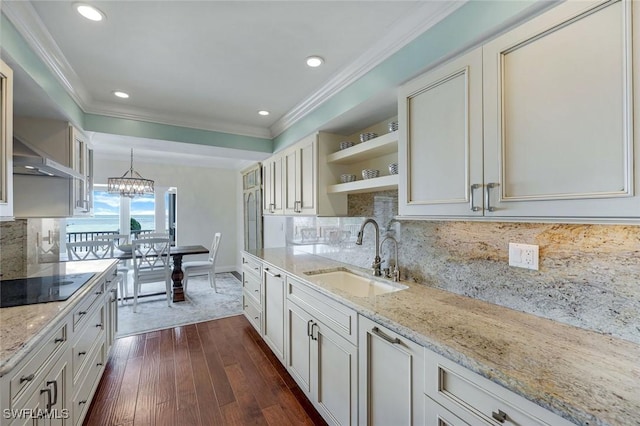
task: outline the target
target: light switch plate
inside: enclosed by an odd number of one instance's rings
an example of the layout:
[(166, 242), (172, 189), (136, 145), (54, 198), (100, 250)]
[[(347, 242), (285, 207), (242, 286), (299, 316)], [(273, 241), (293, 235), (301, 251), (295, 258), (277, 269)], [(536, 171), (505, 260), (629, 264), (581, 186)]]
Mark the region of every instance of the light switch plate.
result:
[(539, 245), (534, 245), (515, 243), (509, 243), (509, 265), (511, 266), (534, 270), (539, 270)]

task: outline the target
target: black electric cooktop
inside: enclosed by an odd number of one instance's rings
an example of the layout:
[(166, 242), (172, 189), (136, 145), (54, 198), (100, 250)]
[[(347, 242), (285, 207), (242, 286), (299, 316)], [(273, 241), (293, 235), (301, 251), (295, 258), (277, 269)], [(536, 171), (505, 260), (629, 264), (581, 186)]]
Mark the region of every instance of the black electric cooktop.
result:
[(80, 274), (73, 274), (3, 280), (0, 281), (0, 308), (34, 304), (66, 300), (93, 277), (94, 273), (82, 273)]

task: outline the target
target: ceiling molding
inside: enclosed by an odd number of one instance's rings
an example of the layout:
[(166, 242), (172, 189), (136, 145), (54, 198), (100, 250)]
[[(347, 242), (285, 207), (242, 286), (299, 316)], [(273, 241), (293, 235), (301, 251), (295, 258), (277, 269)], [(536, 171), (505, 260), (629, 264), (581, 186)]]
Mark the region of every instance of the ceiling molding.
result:
[(468, 0), (449, 2), (424, 2), (405, 19), (395, 23), (393, 29), (379, 42), (370, 48), (348, 66), (335, 75), (324, 85), (287, 113), (270, 127), (271, 137), (276, 137), (320, 105), (370, 71), (386, 59), (433, 26), (465, 4)]
[(81, 82), (79, 77), (71, 66), (30, 2), (26, 1), (10, 1), (2, 3), (2, 12), (8, 18), (35, 53), (49, 69), (80, 108), (84, 110), (90, 101), (90, 96)]
[(233, 134), (243, 136), (271, 139), (271, 134), (268, 128), (255, 126), (242, 125), (226, 122), (217, 121), (210, 119), (195, 119), (187, 117), (178, 117), (160, 113), (146, 114), (138, 108), (128, 107), (123, 107), (118, 111), (111, 110), (106, 104), (96, 103), (84, 110), (87, 114), (103, 115), (111, 117), (134, 120), (181, 127), (185, 127), (202, 130)]

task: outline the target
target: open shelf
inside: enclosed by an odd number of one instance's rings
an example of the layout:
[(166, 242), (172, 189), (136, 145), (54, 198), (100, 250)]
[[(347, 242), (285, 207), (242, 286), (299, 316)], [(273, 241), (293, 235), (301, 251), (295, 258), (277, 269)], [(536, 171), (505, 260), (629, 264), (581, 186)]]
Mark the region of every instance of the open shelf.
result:
[(398, 175), (389, 175), (376, 178), (360, 180), (353, 182), (343, 183), (327, 186), (327, 192), (332, 194), (341, 193), (345, 194), (354, 193), (363, 193), (397, 189), (399, 180)]
[(392, 153), (397, 152), (398, 138), (398, 130), (378, 137), (365, 142), (360, 143), (346, 149), (338, 151), (327, 156), (327, 163), (344, 164), (348, 164), (355, 163), (372, 158)]

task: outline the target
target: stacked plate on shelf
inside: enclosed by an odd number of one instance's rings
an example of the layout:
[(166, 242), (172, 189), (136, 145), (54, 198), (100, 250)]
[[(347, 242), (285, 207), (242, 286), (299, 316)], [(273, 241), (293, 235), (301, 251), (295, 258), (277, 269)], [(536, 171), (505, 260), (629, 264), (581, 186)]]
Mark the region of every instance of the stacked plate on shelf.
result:
[(398, 130), (398, 121), (391, 121), (393, 122), (389, 122), (388, 125), (389, 132), (393, 132)]
[(375, 178), (379, 177), (379, 170), (369, 169), (365, 169), (363, 170), (362, 171), (362, 175), (363, 179), (368, 179)]
[(345, 183), (352, 182), (356, 181), (356, 175), (350, 174), (342, 174), (340, 178), (341, 183)]
[(360, 136), (360, 140), (361, 142), (365, 142), (367, 141), (375, 138), (378, 137), (378, 134), (370, 132), (365, 132), (367, 133), (361, 133)]
[(339, 148), (341, 150), (343, 150), (348, 148), (354, 146), (354, 143), (350, 141), (342, 141), (341, 143), (340, 141)]

